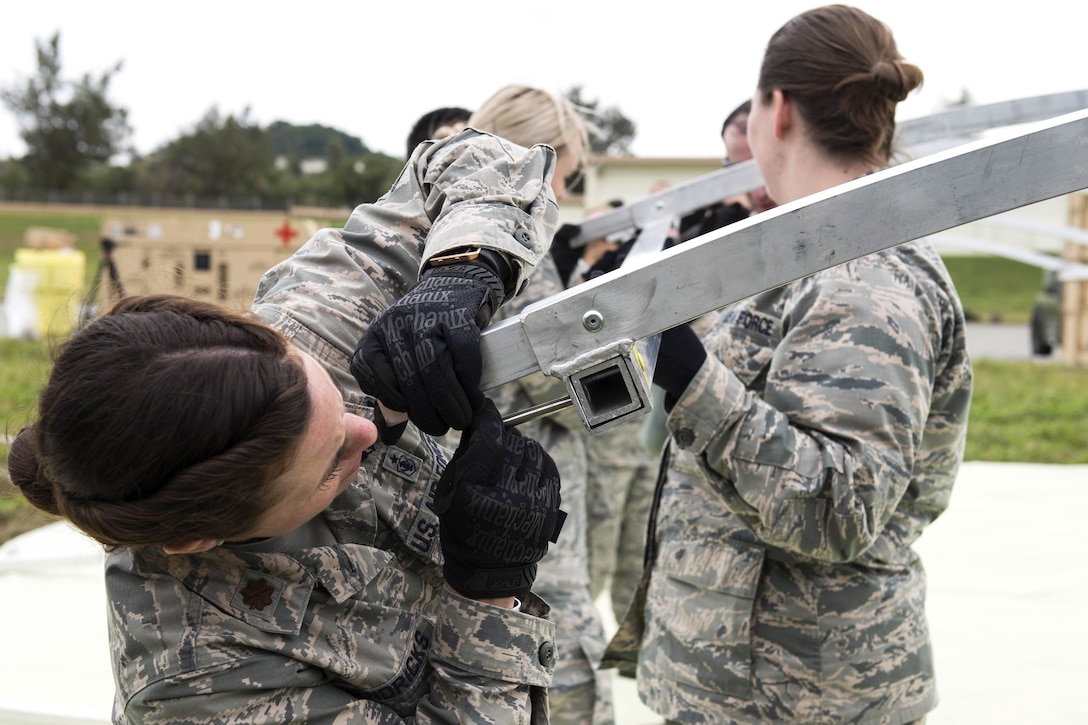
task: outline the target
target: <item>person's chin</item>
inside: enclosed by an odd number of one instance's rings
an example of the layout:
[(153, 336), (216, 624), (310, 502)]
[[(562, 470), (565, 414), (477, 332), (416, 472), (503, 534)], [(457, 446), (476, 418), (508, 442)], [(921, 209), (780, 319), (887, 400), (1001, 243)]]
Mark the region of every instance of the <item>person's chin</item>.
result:
[(355, 464), (353, 469), (348, 474), (344, 476), (343, 480), (338, 490), (338, 495), (347, 490), (356, 477), (361, 466), (361, 461)]

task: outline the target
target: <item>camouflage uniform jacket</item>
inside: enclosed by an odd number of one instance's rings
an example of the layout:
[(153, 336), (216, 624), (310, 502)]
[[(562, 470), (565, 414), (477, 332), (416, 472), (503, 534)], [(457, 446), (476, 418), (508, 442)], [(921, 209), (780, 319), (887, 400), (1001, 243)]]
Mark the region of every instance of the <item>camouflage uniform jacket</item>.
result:
[[(113, 552), (107, 566), (111, 638), (118, 684), (115, 721), (153, 723), (381, 723), (404, 722), (541, 723), (547, 721), (546, 693), (554, 662), (554, 624), (546, 618), (548, 606), (531, 594), (519, 613), (463, 598), (443, 586), (437, 518), (431, 509), (432, 488), (449, 454), (411, 425), (396, 446), (376, 445), (368, 451), (356, 480), (324, 513), (293, 533), (250, 545), (222, 546), (202, 554), (167, 556), (155, 549)], [(340, 388), (348, 411), (371, 417), (373, 400), (361, 394), (347, 364), (369, 320), (414, 283), (422, 258), (446, 249), (479, 244), (508, 252), (521, 261), (526, 275), (543, 253), (558, 215), (549, 184), (555, 153), (544, 146), (527, 150), (474, 131), (419, 148), (390, 192), (378, 202), (357, 207), (343, 230), (323, 230), (262, 279), (252, 311), (324, 364)]]
[(718, 325), (703, 338), (710, 355), (668, 417), (671, 442), (651, 533), (650, 564), (640, 584), (639, 599), (610, 645), (607, 664), (625, 666), (637, 656), (639, 691), (650, 707), (670, 719), (688, 723), (905, 723), (921, 717), (937, 704), (929, 634), (924, 613), (925, 571), (911, 544), (947, 506), (964, 447), (973, 373), (966, 351), (963, 309), (938, 254), (924, 240), (859, 259), (751, 298), (723, 311)]

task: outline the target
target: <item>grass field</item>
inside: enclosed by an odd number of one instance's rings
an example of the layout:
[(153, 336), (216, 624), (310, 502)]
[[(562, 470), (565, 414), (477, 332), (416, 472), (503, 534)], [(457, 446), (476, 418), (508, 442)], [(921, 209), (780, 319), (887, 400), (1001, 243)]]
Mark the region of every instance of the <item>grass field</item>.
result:
[(1042, 286), (1042, 271), (1037, 267), (1006, 258), (985, 256), (946, 256), (944, 260), (962, 301), (969, 320), (985, 322), (1027, 323), (1037, 294)]

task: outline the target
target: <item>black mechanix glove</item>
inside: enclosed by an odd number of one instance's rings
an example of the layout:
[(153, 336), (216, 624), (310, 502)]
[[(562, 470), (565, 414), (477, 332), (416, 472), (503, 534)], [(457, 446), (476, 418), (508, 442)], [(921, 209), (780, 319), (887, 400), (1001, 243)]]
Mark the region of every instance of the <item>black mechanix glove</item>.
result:
[[(480, 334), (505, 298), (505, 283), (490, 266), (474, 262), (463, 262), (426, 269), (417, 284), (373, 321), (356, 349), (349, 367), (364, 392), (375, 397), (389, 410), (404, 412), (423, 431), (432, 435), (443, 435), (451, 428), (462, 430), (469, 424), (474, 410), (484, 398), (479, 388), (482, 371)], [(390, 427), (382, 441), (392, 444), (399, 435), (398, 427)]]
[(664, 404), (666, 411), (670, 411), (681, 396), (705, 360), (707, 355), (704, 347), (696, 334), (687, 323), (663, 331), (661, 338), (661, 343), (654, 371), (653, 382), (666, 391)]
[(522, 435), (515, 428), (506, 428), (492, 401), (487, 398), (463, 434), (458, 448), (439, 480), (435, 500), (435, 510), (439, 517), (445, 580), (455, 590), (468, 598), (525, 597), (534, 581), (538, 562), (547, 552), (549, 542), (555, 543), (567, 515), (560, 510), (560, 479), (555, 463), (536, 441)]

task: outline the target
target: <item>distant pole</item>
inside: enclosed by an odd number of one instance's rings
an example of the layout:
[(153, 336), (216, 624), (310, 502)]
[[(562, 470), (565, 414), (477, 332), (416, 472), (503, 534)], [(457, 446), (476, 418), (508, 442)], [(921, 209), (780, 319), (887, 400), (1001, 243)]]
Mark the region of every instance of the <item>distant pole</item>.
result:
[[(1088, 280), (1068, 281), (1063, 284), (1062, 311), (1061, 359), (1066, 363), (1080, 365), (1088, 365)], [(1088, 192), (1083, 192), (1069, 194), (1069, 225), (1088, 230)], [(1088, 245), (1066, 240), (1063, 247), (1063, 257), (1068, 260), (1081, 263), (1088, 263)]]

